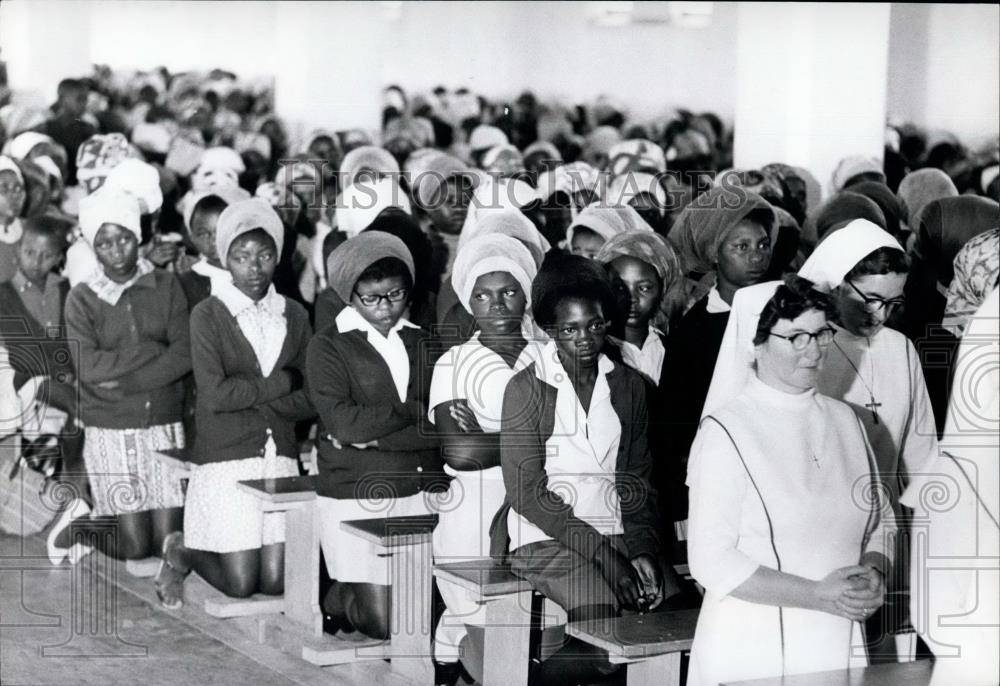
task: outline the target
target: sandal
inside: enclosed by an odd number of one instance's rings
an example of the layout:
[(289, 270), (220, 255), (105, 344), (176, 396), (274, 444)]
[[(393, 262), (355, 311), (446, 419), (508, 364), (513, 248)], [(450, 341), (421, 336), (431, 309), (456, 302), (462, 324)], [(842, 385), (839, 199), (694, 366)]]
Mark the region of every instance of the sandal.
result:
[(161, 561), (154, 580), (154, 586), (161, 605), (167, 610), (179, 610), (183, 605), (183, 584), (189, 570), (182, 570), (173, 565), (170, 561), (171, 553), (183, 546), (183, 532), (173, 532), (164, 539), (161, 556)]

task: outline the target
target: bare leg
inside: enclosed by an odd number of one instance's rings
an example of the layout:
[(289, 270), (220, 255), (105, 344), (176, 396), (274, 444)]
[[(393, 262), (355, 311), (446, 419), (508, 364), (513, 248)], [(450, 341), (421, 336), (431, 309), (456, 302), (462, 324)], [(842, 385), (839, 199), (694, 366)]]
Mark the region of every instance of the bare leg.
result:
[(152, 520), (152, 534), (153, 554), (159, 556), (162, 550), (163, 542), (167, 535), (175, 531), (183, 531), (183, 507), (171, 508), (157, 509), (151, 510)]
[(284, 593), (284, 551), (285, 547), (283, 543), (263, 546), (261, 550), (259, 578), (260, 582), (259, 589), (261, 593), (268, 595), (280, 595)]
[(342, 625), (346, 624), (372, 638), (387, 639), (390, 634), (390, 586), (386, 585), (359, 583), (347, 583), (334, 580), (323, 601), (323, 608), (326, 613), (332, 616), (337, 623)]

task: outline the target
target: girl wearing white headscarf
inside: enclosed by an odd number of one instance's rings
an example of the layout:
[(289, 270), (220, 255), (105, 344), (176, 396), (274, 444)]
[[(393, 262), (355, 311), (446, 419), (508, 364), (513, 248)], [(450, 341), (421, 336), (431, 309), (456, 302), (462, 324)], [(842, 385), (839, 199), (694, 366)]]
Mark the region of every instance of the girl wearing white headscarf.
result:
[[(451, 347), (435, 364), (428, 403), (430, 419), (441, 437), (446, 472), (453, 476), (446, 502), (458, 504), (453, 508), (442, 508), (433, 541), (434, 556), (450, 562), (489, 556), (489, 528), (494, 514), (503, 503), (505, 492), (499, 461), (500, 412), (507, 381), (534, 361), (538, 352), (530, 326), (530, 289), (538, 266), (527, 248), (509, 235), (489, 234), (472, 239), (460, 250), (450, 279), (464, 309), (474, 318), (478, 329), (469, 340)], [(470, 600), (464, 590), (446, 583), (438, 585), (447, 608), (436, 629), (436, 660), (449, 663), (457, 660), (459, 642), (466, 633), (465, 624), (483, 625), (482, 607)]]
[[(99, 535), (96, 542), (110, 555), (125, 560), (152, 556), (169, 533), (181, 529), (183, 497), (179, 478), (154, 458), (154, 452), (185, 447), (185, 436), (182, 424), (183, 377), (192, 370), (186, 299), (174, 274), (154, 268), (152, 264), (139, 256), (140, 202), (133, 196), (107, 187), (81, 201), (80, 224), (84, 238), (93, 248), (101, 269), (71, 289), (65, 304), (65, 318), (80, 389), (80, 417), (85, 426), (84, 455), (96, 516), (114, 517), (119, 532), (112, 542)], [(57, 565), (68, 555), (75, 564), (73, 542), (66, 529), (75, 517), (75, 531), (89, 531), (89, 507), (80, 499), (73, 500), (48, 539), (50, 560)]]

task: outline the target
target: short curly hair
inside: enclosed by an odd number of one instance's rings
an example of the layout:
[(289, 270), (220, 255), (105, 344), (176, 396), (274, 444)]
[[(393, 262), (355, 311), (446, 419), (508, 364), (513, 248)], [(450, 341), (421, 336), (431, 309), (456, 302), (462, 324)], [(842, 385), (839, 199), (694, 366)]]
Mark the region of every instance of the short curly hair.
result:
[(778, 286), (774, 294), (764, 307), (759, 318), (753, 341), (754, 345), (760, 345), (767, 341), (774, 326), (781, 319), (793, 320), (805, 312), (812, 310), (819, 310), (829, 318), (834, 314), (833, 304), (827, 295), (815, 289), (813, 282), (794, 274), (789, 274), (784, 279), (784, 283)]
[(594, 260), (571, 254), (559, 254), (552, 252), (547, 255), (533, 282), (531, 295), (533, 316), (537, 324), (544, 329), (552, 327), (555, 323), (555, 312), (560, 303), (566, 300), (581, 300), (594, 302), (600, 305), (605, 319), (614, 320), (618, 314), (618, 306), (608, 273), (602, 264)]

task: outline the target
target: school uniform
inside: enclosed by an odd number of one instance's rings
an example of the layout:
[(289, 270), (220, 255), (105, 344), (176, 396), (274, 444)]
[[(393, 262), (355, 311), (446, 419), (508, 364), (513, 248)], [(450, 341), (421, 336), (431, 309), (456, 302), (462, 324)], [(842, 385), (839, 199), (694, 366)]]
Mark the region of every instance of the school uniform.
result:
[[(176, 277), (141, 259), (135, 277), (121, 285), (101, 274), (73, 287), (67, 297), (65, 319), (80, 384), (80, 415), (85, 427), (84, 458), (91, 484), (95, 515), (112, 515), (183, 506), (184, 501), (178, 476), (152, 457), (155, 451), (185, 447), (185, 437), (181, 423), (183, 394), (182, 378), (191, 368), (187, 305)], [(105, 382), (116, 382), (114, 389), (99, 385)]]
[(601, 354), (590, 408), (584, 412), (568, 374), (558, 361), (556, 343), (550, 342), (543, 348), (540, 360), (518, 374), (510, 381), (504, 396), (501, 429), (502, 470), (509, 503), (494, 525), (492, 553), (497, 554), (509, 549), (512, 570), (567, 611), (594, 603), (618, 606), (613, 593), (592, 560), (599, 546), (607, 541), (631, 558), (646, 553), (659, 560), (661, 549), (655, 492), (650, 483), (652, 467), (646, 436), (647, 413), (644, 381), (637, 373)]
[(301, 305), (278, 294), (272, 285), (262, 300), (255, 302), (229, 283), (193, 309), (191, 316), (194, 373), (198, 389), (196, 418), (199, 430), (193, 453), (194, 468), (189, 481), (185, 514), (185, 546), (224, 554), (285, 542), (284, 513), (262, 513), (255, 499), (237, 488), (238, 481), (299, 475), (294, 422), (314, 416), (303, 385), (305, 350), (311, 333), (307, 314)]
[[(434, 421), (435, 407), (457, 400), (464, 400), (475, 415), (484, 433), (500, 432), (504, 391), (512, 377), (535, 361), (540, 352), (540, 346), (528, 342), (512, 367), (498, 354), (481, 343), (478, 331), (466, 342), (452, 347), (435, 363), (428, 402), (430, 421)], [(489, 529), (494, 516), (502, 506), (506, 495), (501, 467), (497, 466), (479, 470), (455, 470), (446, 464), (443, 469), (452, 479), (433, 536), (433, 554), (437, 562), (456, 562), (488, 556), (490, 547)], [(457, 655), (457, 648), (466, 631), (465, 624), (483, 625), (485, 618), (484, 607), (470, 598), (468, 592), (445, 581), (439, 580), (438, 587), (446, 606), (435, 633), (435, 658)]]
[(72, 408), (63, 407), (59, 400), (74, 400), (75, 392), (55, 395), (55, 387), (61, 380), (74, 373), (63, 321), (63, 310), (70, 287), (66, 280), (54, 274), (49, 274), (44, 288), (39, 290), (19, 270), (9, 282), (0, 283), (0, 340), (12, 353), (10, 361), (15, 371), (14, 383), (17, 389), (32, 377), (48, 376), (52, 385), (51, 399), (64, 410), (75, 411), (75, 401)]
[[(319, 416), (318, 478), (317, 487), (321, 542), (330, 578), (343, 582), (389, 585), (388, 559), (377, 556), (372, 545), (340, 529), (340, 522), (347, 520), (430, 514), (434, 495), (448, 487), (435, 435), (427, 427), (421, 402), (426, 396), (426, 383), (430, 376), (427, 333), (402, 318), (385, 338), (352, 307), (346, 307), (338, 314), (333, 325), (318, 333), (309, 344), (306, 367), (310, 396)], [(355, 447), (377, 439), (378, 447)]]

